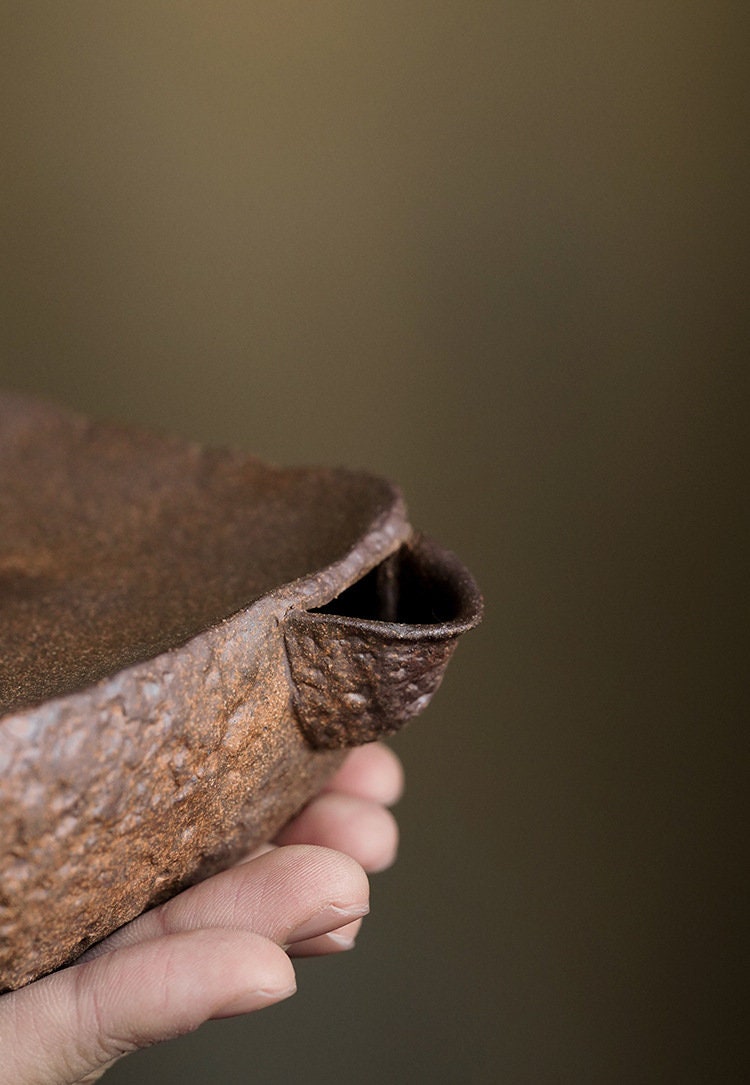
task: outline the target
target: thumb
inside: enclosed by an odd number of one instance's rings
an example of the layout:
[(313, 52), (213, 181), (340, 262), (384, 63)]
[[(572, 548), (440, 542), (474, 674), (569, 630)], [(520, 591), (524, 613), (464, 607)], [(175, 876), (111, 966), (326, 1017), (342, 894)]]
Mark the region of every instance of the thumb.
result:
[(19, 1085), (69, 1085), (92, 1082), (125, 1053), (192, 1031), (208, 1019), (250, 1012), (289, 996), (295, 991), (294, 970), (285, 952), (275, 943), (259, 935), (242, 930), (202, 929), (169, 935), (114, 951), (84, 964), (68, 968), (0, 998), (0, 1050), (2, 1054), (2, 1081)]

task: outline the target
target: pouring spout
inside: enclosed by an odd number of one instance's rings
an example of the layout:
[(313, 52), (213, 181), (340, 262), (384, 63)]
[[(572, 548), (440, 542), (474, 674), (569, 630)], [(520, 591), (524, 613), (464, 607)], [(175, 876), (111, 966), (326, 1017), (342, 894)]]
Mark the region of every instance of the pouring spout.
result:
[(417, 533), (397, 551), (327, 605), (316, 610), (292, 612), (285, 620), (284, 635), (292, 682), (294, 706), (301, 730), (313, 747), (331, 749), (363, 744), (393, 733), (425, 708), (437, 689), (460, 636), (482, 620), (482, 598), (474, 580), (455, 555)]

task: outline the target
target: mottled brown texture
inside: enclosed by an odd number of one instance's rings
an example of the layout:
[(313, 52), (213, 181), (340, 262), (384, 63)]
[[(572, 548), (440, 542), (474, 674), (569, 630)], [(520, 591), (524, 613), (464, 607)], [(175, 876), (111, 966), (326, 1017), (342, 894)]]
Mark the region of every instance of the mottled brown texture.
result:
[[(388, 482), (344, 469), (278, 469), (242, 453), (202, 449), (181, 441), (90, 421), (20, 397), (0, 395), (0, 714), (84, 687), (111, 673), (172, 648), (270, 592), (345, 558), (363, 536), (372, 537), (364, 562), (377, 561), (409, 534), (399, 493)], [(326, 595), (308, 582), (299, 590), (315, 604)], [(358, 575), (364, 564), (356, 558), (349, 575)]]
[(16, 988), (68, 961), (146, 908), (233, 862), (245, 850), (269, 838), (315, 793), (341, 760), (343, 747), (375, 738), (421, 710), (436, 687), (459, 634), (480, 620), (481, 600), (471, 579), (455, 558), (412, 533), (398, 491), (382, 479), (344, 470), (272, 468), (242, 453), (219, 452), (87, 420), (19, 397), (2, 395), (0, 404), (0, 989)]

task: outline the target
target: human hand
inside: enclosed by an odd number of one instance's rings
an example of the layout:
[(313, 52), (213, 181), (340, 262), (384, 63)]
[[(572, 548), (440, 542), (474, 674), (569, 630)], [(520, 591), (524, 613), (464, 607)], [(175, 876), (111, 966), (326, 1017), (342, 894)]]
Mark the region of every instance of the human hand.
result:
[(190, 1032), (207, 1020), (244, 1014), (282, 1000), (295, 992), (295, 977), (290, 957), (337, 952), (351, 947), (368, 908), (368, 873), (384, 869), (396, 858), (397, 823), (385, 807), (398, 800), (402, 785), (402, 771), (396, 756), (384, 746), (372, 745), (354, 749), (329, 785), (281, 833), (274, 846), (263, 848), (236, 866), (193, 887), (132, 921), (90, 950), (77, 963), (0, 998), (0, 1082), (15, 1085), (80, 1085), (95, 1081), (124, 1054)]

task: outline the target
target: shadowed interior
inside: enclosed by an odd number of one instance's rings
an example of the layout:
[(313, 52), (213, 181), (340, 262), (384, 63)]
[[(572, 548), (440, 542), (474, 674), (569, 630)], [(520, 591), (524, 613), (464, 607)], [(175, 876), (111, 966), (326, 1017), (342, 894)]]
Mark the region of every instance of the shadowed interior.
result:
[(406, 544), (325, 606), (317, 608), (317, 612), (341, 616), (409, 625), (430, 625), (451, 622), (460, 617), (463, 609), (462, 600), (453, 582), (448, 579), (444, 571), (441, 576), (412, 546)]

